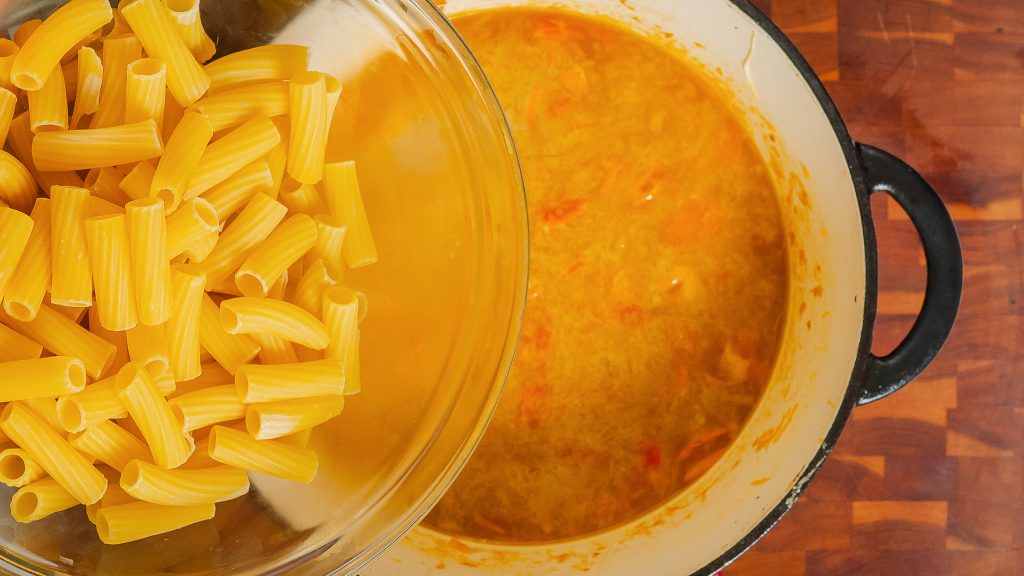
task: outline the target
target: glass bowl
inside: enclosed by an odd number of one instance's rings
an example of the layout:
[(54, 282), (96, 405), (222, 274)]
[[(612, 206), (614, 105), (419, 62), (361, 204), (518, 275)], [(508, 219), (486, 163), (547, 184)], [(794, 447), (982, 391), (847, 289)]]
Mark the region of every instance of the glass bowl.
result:
[[(523, 187), (514, 147), (499, 106), (477, 63), (444, 17), (426, 0), (204, 0), (201, 18), (223, 54), (266, 43), (298, 43), (312, 46), (311, 68), (338, 75), (344, 89), (333, 127), (327, 161), (356, 159), (367, 212), (379, 247), (379, 264), (347, 273), (344, 283), (367, 293), (371, 304), (362, 328), (362, 393), (349, 398), (343, 415), (318, 430), (310, 444), (320, 453), (321, 471), (312, 485), (302, 485), (254, 475), (251, 494), (219, 505), (215, 519), (173, 533), (119, 546), (101, 546), (81, 506), (25, 526), (12, 521), (4, 508), (0, 515), (0, 571), (17, 574), (104, 575), (180, 574), (185, 575), (346, 574), (356, 572), (419, 521), (450, 484), (483, 433), (510, 367), (524, 306), (527, 274), (527, 227)], [(44, 17), (64, 2), (13, 0), (0, 4), (0, 19), (7, 34), (27, 19)], [(0, 499), (7, 503), (12, 492), (8, 488)]]

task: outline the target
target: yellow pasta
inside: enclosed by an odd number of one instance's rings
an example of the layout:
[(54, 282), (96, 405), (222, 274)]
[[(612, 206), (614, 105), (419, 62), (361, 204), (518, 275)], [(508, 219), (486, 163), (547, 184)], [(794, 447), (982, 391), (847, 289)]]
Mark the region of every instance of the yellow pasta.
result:
[(320, 317), (322, 313), (322, 297), (326, 289), (337, 283), (328, 272), (322, 260), (316, 259), (307, 269), (296, 287), (292, 298), (292, 302), (307, 312), (315, 316)]
[(138, 318), (131, 272), (127, 219), (125, 215), (119, 214), (87, 219), (85, 225), (86, 235), (92, 267), (92, 274), (95, 291), (95, 305), (100, 323), (106, 329), (112, 331), (123, 331), (135, 327), (138, 322)]
[(141, 324), (126, 332), (130, 360), (143, 365), (154, 379), (168, 372), (170, 368), (170, 362), (164, 325), (147, 326)]
[(34, 220), (29, 216), (12, 208), (0, 208), (0, 231), (3, 231), (3, 241), (0, 245), (0, 298), (4, 295), (17, 269), (32, 233), (34, 226)]
[(42, 353), (42, 346), (3, 324), (0, 324), (0, 363), (39, 358)]
[(75, 48), (75, 54), (68, 60), (61, 63), (61, 68), (65, 83), (65, 96), (70, 105), (76, 99), (76, 90), (78, 78), (77, 61), (77, 50), (85, 45)]
[(56, 64), (40, 89), (28, 92), (27, 97), (32, 132), (37, 132), (56, 130), (66, 130), (68, 126), (68, 104), (63, 73), (60, 66)]
[(0, 452), (0, 482), (10, 487), (20, 487), (45, 477), (46, 473), (33, 457), (24, 450), (19, 448), (8, 448)]
[(286, 116), (279, 116), (271, 118), (280, 133), (282, 139), (280, 143), (272, 149), (265, 157), (273, 178), (273, 190), (267, 194), (276, 199), (280, 193), (285, 176), (288, 153), (288, 145), (290, 138), (290, 119)]
[(325, 82), (325, 89), (327, 97), (326, 116), (326, 129), (329, 134), (340, 99), (342, 88), (340, 81), (335, 77), (329, 74), (324, 74)]
[(178, 34), (184, 42), (186, 46), (199, 63), (204, 63), (211, 59), (216, 52), (216, 46), (204, 29), (201, 20), (199, 0), (166, 0), (166, 4), (170, 12), (172, 22)]
[(195, 171), (204, 152), (213, 135), (213, 128), (208, 119), (199, 114), (190, 112), (181, 117), (181, 121), (170, 135), (152, 181), (150, 195), (161, 199), (169, 211), (177, 210), (188, 186), (191, 176)]
[(154, 463), (163, 468), (173, 468), (179, 466), (189, 458), (192, 449), (180, 424), (175, 418), (168, 403), (155, 386), (151, 378), (142, 365), (129, 362), (118, 374), (115, 382), (120, 400), (141, 432), (152, 454)]
[(246, 413), (246, 406), (239, 399), (233, 384), (227, 384), (198, 390), (173, 398), (169, 402), (176, 415), (183, 424), (186, 431), (196, 430), (214, 424), (243, 419)]
[(217, 510), (214, 504), (208, 504), (192, 506), (166, 506), (144, 502), (133, 502), (109, 507), (101, 507), (96, 514), (96, 526), (99, 537), (102, 542), (109, 545), (125, 543), (172, 531), (212, 518)]
[(115, 166), (109, 166), (100, 168), (95, 168), (89, 171), (84, 181), (84, 185), (92, 191), (94, 197), (98, 197), (122, 207), (132, 199), (120, 188), (120, 184), (128, 174), (120, 168)]
[(12, 92), (0, 86), (0, 148), (4, 147), (17, 104), (17, 96)]
[(203, 194), (202, 198), (210, 202), (217, 214), (219, 220), (223, 222), (244, 206), (258, 193), (268, 194), (273, 186), (273, 177), (266, 160), (260, 159), (241, 169), (226, 180), (215, 186)]
[(277, 439), (277, 441), (301, 448), (307, 447), (311, 437), (313, 430), (311, 427)]
[(170, 294), (170, 268), (166, 250), (167, 236), (163, 202), (157, 199), (148, 198), (133, 201), (126, 204), (126, 213), (128, 224), (134, 289), (137, 299), (138, 316), (141, 324), (147, 326), (163, 325), (169, 318), (171, 309)]
[(230, 54), (206, 65), (205, 69), (211, 81), (210, 93), (222, 92), (232, 87), (259, 82), (288, 80), (307, 69), (309, 57), (309, 48), (305, 46), (278, 44), (273, 44), (249, 49)]
[(59, 8), (42, 23), (21, 47), (10, 71), (11, 82), (16, 86), (27, 91), (39, 90), (54, 67), (58, 65), (63, 56), (90, 34), (110, 21), (113, 17), (110, 4), (105, 0), (72, 0)]
[(70, 508), (79, 504), (79, 500), (52, 478), (43, 478), (22, 487), (12, 496), (10, 506), (11, 518), (20, 523), (27, 523), (42, 519), (50, 515)]
[(214, 249), (219, 239), (219, 233), (214, 231), (202, 235), (196, 240), (194, 244), (185, 250), (184, 254), (190, 263), (202, 263)]
[(8, 402), (27, 399), (52, 397), (79, 392), (84, 388), (86, 376), (84, 365), (80, 359), (64, 356), (53, 356), (49, 357), (0, 363), (0, 402)]
[(161, 396), (167, 397), (177, 391), (177, 384), (172, 373), (168, 372), (153, 378), (153, 382)]
[(129, 463), (134, 460), (152, 461), (150, 450), (145, 443), (126, 430), (110, 420), (95, 423), (82, 431), (69, 435), (69, 442), (71, 446), (83, 453), (119, 471), (123, 471)]
[(114, 346), (115, 352), (109, 366), (104, 370), (104, 374), (114, 374), (129, 361), (127, 346), (126, 336), (125, 332), (119, 332), (109, 331), (102, 327), (99, 321), (95, 307), (94, 306), (87, 309), (88, 319), (88, 330), (103, 341), (108, 343)]
[(348, 229), (337, 217), (325, 215), (316, 216), (316, 224), (318, 234), (314, 254), (321, 259), (329, 274), (334, 278), (339, 280), (343, 278), (345, 269), (344, 244)]
[(39, 28), (43, 21), (39, 19), (30, 19), (19, 25), (13, 36), (14, 41), (20, 46), (23, 46), (35, 31)]
[[(350, 340), (355, 337), (360, 319), (360, 308), (363, 298), (360, 293), (347, 287), (336, 286), (328, 289), (323, 293), (323, 320), (328, 329), (330, 336), (330, 342), (325, 351), (325, 357), (342, 360), (346, 359), (350, 350)], [(365, 302), (361, 306), (365, 309)]]
[(288, 114), (290, 101), (288, 83), (276, 81), (239, 87), (203, 98), (191, 106), (190, 110), (201, 114), (209, 120), (215, 132), (238, 126), (256, 117), (273, 117)]
[(205, 504), (212, 504), (240, 497), (249, 491), (249, 481), (245, 472), (235, 467), (220, 465), (200, 469), (180, 470), (164, 470), (145, 462), (136, 461), (130, 463), (123, 472), (120, 481), (121, 488), (130, 495), (143, 501), (170, 506), (187, 506)]
[(132, 28), (149, 55), (164, 62), (167, 67), (167, 87), (176, 101), (182, 106), (188, 106), (200, 98), (207, 90), (210, 85), (209, 77), (177, 33), (162, 0), (136, 0), (121, 9), (122, 15)]
[(280, 141), (280, 134), (272, 122), (266, 118), (258, 117), (250, 120), (209, 144), (202, 156), (189, 182), (184, 198), (189, 199), (202, 194), (264, 155)]
[(269, 440), (283, 437), (321, 424), (339, 415), (344, 407), (344, 396), (325, 396), (308, 398), (249, 404), (245, 413), (246, 429), (252, 437), (258, 440)]
[(29, 338), (39, 343), (47, 350), (57, 355), (79, 358), (84, 362), (88, 374), (96, 379), (101, 376), (113, 360), (116, 350), (115, 346), (95, 335), (47, 305), (43, 303), (35, 320), (28, 322), (22, 322), (9, 317), (3, 319), (4, 323)]
[(138, 38), (133, 34), (122, 34), (115, 36), (109, 36), (103, 40), (102, 66), (103, 72), (100, 97), (97, 110), (90, 120), (89, 128), (106, 128), (116, 126), (123, 123), (126, 98), (127, 70), (130, 63), (140, 59), (142, 50)]
[(26, 213), (31, 208), (36, 197), (37, 186), (30, 171), (18, 159), (4, 151), (0, 151), (0, 198), (11, 207)]
[(240, 368), (235, 375), (235, 386), (239, 397), (245, 403), (264, 402), (322, 396), (341, 396), (345, 389), (345, 378), (342, 365), (335, 359), (325, 359), (308, 362), (289, 364), (261, 365), (247, 365)]
[(324, 168), (324, 187), (326, 202), (331, 214), (347, 226), (347, 234), (344, 246), (344, 257), (349, 268), (357, 268), (375, 263), (378, 257), (377, 251), (367, 218), (359, 188), (355, 162), (328, 163)]
[(212, 459), (227, 465), (299, 482), (308, 483), (315, 477), (318, 466), (317, 454), (311, 450), (272, 440), (258, 440), (252, 437), (246, 432), (218, 425), (213, 427), (209, 437), (208, 451)]
[(145, 121), (108, 128), (103, 128), (41, 133), (36, 135), (32, 143), (32, 157), (37, 170), (48, 171), (79, 170), (138, 162), (159, 156), (162, 152), (162, 141), (156, 122), (150, 119)]
[(144, 160), (136, 164), (128, 173), (118, 186), (127, 196), (133, 200), (138, 200), (148, 198), (155, 171), (154, 163), (148, 160)]
[[(19, 170), (26, 169), (34, 180), (30, 186), (27, 179), (23, 179), (23, 186), (26, 193), (23, 197), (27, 203), (26, 210), (31, 206), (31, 200), (27, 195), (35, 196), (36, 182), (40, 188), (48, 192), (54, 186), (83, 186), (82, 178), (72, 171), (62, 171), (54, 172), (40, 171), (35, 165), (32, 154), (33, 143), (35, 137), (31, 130), (30, 121), (28, 112), (24, 112), (13, 119), (8, 135), (8, 147), (21, 163), (22, 168), (14, 167)], [(9, 170), (4, 154), (0, 154), (0, 178), (10, 178), (2, 172)], [(0, 191), (10, 185), (0, 187)], [(9, 193), (10, 189), (4, 192)]]
[(162, 131), (166, 92), (166, 65), (161, 61), (154, 58), (144, 58), (133, 62), (127, 67), (125, 113), (124, 122), (128, 124), (150, 119), (155, 120), (158, 127)]
[(126, 409), (118, 397), (115, 382), (116, 376), (95, 382), (87, 386), (79, 392), (58, 398), (56, 407), (57, 411), (57, 418), (62, 428), (69, 433), (77, 433), (106, 420), (124, 418), (128, 415)]
[(233, 335), (226, 332), (220, 320), (220, 313), (217, 305), (208, 295), (204, 295), (203, 300), (200, 321), (199, 334), (201, 347), (210, 353), (217, 363), (230, 373), (234, 374), (238, 367), (251, 361), (260, 352), (260, 346), (251, 337), (244, 335)]
[(84, 224), (88, 214), (89, 191), (85, 188), (57, 186), (51, 190), (51, 248), (52, 264), (51, 301), (55, 304), (73, 307), (91, 306), (92, 302), (92, 278)]
[(326, 207), (320, 197), (319, 193), (313, 185), (297, 183), (292, 190), (281, 193), (279, 198), (281, 202), (287, 206), (291, 214), (298, 214), (316, 215), (326, 213)]
[(232, 223), (226, 227), (213, 251), (201, 265), (202, 269), (206, 272), (209, 285), (213, 286), (231, 279), (250, 251), (267, 237), (281, 221), (287, 212), (287, 208), (263, 194), (257, 193)]
[(62, 427), (57, 416), (56, 403), (56, 399), (47, 397), (35, 397), (25, 399), (20, 402), (42, 418), (49, 426), (55, 430), (60, 431)]
[(14, 61), (20, 48), (17, 43), (6, 38), (0, 38), (0, 87), (12, 91), (15, 87), (10, 81), (10, 71)]
[(221, 320), (226, 330), (232, 334), (251, 334), (258, 333), (274, 335), (315, 350), (321, 350), (327, 347), (329, 336), (326, 328), (320, 320), (294, 304), (284, 301), (251, 297), (241, 297), (226, 300), (221, 303)]
[(89, 521), (95, 524), (98, 511), (104, 507), (109, 507), (136, 502), (138, 501), (122, 490), (118, 484), (120, 475), (117, 471), (105, 467), (104, 470), (110, 470), (113, 474), (106, 475), (108, 479), (108, 487), (100, 501), (86, 506), (86, 511)]
[(296, 347), (290, 342), (277, 336), (270, 334), (252, 334), (251, 336), (261, 348), (258, 357), (260, 362), (265, 365), (274, 364), (291, 364), (299, 362)]
[(75, 88), (74, 108), (70, 124), (71, 129), (78, 128), (83, 117), (94, 114), (98, 111), (99, 107), (103, 76), (103, 65), (99, 56), (93, 48), (83, 47), (78, 50), (76, 67), (77, 71), (77, 78)]
[(171, 314), (166, 326), (166, 336), (171, 363), (171, 372), (178, 381), (192, 380), (201, 374), (200, 354), (199, 323), (206, 278), (201, 274), (194, 274), (185, 270), (171, 268)]
[(14, 402), (7, 405), (0, 415), (0, 428), (19, 446), (27, 451), (46, 472), (62, 487), (69, 492), (81, 503), (90, 504), (99, 500), (106, 488), (107, 480), (85, 457), (78, 452), (40, 417), (21, 404)]
[(220, 222), (211, 204), (202, 198), (194, 198), (186, 202), (175, 212), (166, 219), (167, 235), (167, 257), (172, 260), (210, 233), (215, 233), (219, 228)]
[(327, 138), (327, 95), (324, 74), (317, 72), (303, 72), (293, 77), (289, 83), (290, 93), (290, 136), (287, 163), (287, 173), (298, 182), (314, 185), (322, 179)]
[(247, 296), (266, 297), (272, 286), (287, 272), (288, 268), (314, 247), (317, 241), (317, 225), (310, 216), (303, 214), (296, 214), (282, 223), (255, 249), (246, 258), (234, 276), (235, 282), (242, 294)]
[(96, 196), (90, 196), (88, 204), (88, 216), (92, 218), (111, 215), (124, 215), (125, 211), (123, 207)]

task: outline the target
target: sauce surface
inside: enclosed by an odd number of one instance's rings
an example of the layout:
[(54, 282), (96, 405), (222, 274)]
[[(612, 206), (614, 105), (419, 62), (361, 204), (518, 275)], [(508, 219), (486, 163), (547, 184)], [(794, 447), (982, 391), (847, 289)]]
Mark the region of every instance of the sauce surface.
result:
[(555, 9), (505, 8), (459, 16), (454, 22), (483, 65), (508, 116), (524, 169), (531, 222), (531, 283), (524, 331), (511, 377), (493, 423), (466, 469), (425, 523), (438, 530), (467, 538), (511, 542), (543, 542), (573, 538), (611, 528), (643, 515), (693, 482), (722, 455), (754, 408), (773, 371), (785, 313), (788, 286), (784, 229), (769, 171), (726, 95), (680, 54), (613, 23)]

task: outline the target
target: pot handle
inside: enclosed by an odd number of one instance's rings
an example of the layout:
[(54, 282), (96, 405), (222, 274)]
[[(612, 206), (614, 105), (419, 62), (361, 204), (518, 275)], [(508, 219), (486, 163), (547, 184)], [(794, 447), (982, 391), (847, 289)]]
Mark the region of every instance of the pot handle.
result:
[(881, 357), (869, 354), (858, 401), (860, 406), (885, 397), (904, 387), (933, 360), (952, 330), (959, 306), (963, 285), (963, 267), (961, 247), (952, 218), (935, 190), (911, 167), (899, 158), (872, 146), (858, 143), (855, 148), (870, 194), (884, 192), (896, 200), (909, 216), (922, 242), (927, 266), (927, 281), (922, 308), (913, 326), (903, 341), (888, 355)]

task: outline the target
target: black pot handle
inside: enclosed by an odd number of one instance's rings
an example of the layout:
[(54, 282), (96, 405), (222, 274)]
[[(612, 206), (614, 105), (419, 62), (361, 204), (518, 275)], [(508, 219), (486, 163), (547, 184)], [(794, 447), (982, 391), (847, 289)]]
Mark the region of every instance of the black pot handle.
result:
[(903, 341), (889, 354), (883, 357), (868, 356), (858, 404), (863, 405), (890, 395), (903, 387), (928, 366), (935, 357), (952, 330), (959, 306), (963, 285), (963, 267), (961, 247), (953, 221), (937, 193), (915, 170), (897, 157), (872, 146), (858, 143), (857, 153), (870, 194), (884, 192), (896, 200), (909, 216), (922, 242), (927, 265), (927, 283), (922, 308), (913, 326)]

